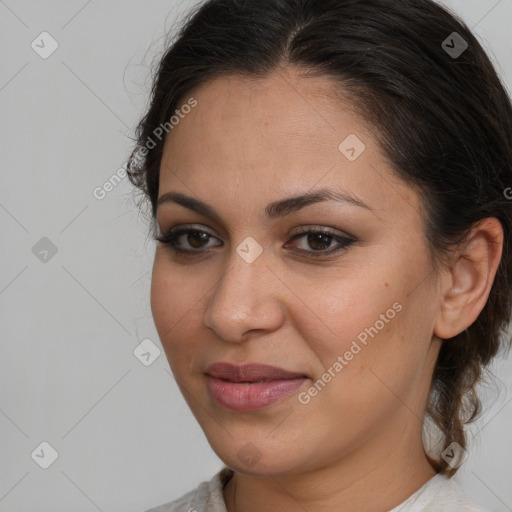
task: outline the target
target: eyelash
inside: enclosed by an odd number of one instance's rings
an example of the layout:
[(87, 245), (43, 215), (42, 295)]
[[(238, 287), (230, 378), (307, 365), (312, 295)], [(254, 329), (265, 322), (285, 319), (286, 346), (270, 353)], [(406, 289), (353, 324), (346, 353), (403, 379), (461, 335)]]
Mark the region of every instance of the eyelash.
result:
[[(357, 241), (355, 239), (337, 235), (327, 229), (309, 229), (303, 228), (303, 230), (293, 236), (290, 242), (307, 235), (323, 234), (331, 237), (330, 244), (334, 240), (340, 244), (330, 249), (314, 251), (298, 250), (293, 250), (294, 253), (306, 254), (311, 257), (316, 258), (327, 257), (343, 250), (347, 249)], [(217, 238), (210, 233), (197, 228), (184, 227), (172, 229), (161, 235), (153, 238), (167, 247), (177, 255), (181, 255), (198, 256), (203, 254), (212, 248), (194, 250), (182, 249), (176, 244), (179, 237), (185, 234), (198, 233), (205, 234), (212, 238)]]

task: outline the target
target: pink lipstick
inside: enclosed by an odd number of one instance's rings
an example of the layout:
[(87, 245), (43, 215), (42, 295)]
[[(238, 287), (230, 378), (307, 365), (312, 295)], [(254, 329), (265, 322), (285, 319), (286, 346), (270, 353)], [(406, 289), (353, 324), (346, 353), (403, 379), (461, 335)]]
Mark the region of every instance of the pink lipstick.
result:
[(207, 376), (209, 391), (216, 402), (224, 408), (235, 411), (250, 411), (264, 408), (290, 395), (304, 384), (308, 377), (301, 373), (290, 372), (277, 367), (263, 364), (245, 364), (240, 366), (227, 363), (216, 363), (209, 366), (205, 372)]

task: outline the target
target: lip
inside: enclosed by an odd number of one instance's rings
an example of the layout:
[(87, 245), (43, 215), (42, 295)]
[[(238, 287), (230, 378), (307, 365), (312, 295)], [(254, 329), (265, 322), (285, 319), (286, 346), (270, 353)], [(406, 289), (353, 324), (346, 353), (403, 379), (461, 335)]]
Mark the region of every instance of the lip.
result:
[(293, 379), (301, 377), (306, 377), (304, 373), (290, 372), (278, 367), (270, 365), (253, 363), (241, 365), (237, 365), (225, 362), (219, 362), (208, 366), (205, 372), (208, 375), (233, 382), (250, 382), (265, 381)]
[(224, 362), (211, 364), (206, 370), (209, 391), (216, 402), (221, 406), (229, 410), (238, 411), (251, 411), (267, 407), (291, 394), (304, 384), (308, 378), (305, 374), (287, 371), (278, 367), (262, 364), (246, 364), (239, 366)]

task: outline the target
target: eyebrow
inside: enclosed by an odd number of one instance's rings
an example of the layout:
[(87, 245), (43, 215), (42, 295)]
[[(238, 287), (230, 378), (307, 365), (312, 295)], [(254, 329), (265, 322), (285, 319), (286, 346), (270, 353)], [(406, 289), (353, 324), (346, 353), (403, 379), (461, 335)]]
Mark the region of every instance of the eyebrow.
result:
[[(353, 195), (343, 191), (336, 191), (325, 188), (316, 191), (294, 196), (273, 202), (267, 205), (265, 209), (265, 214), (268, 219), (275, 219), (289, 215), (303, 208), (313, 204), (325, 201), (332, 200), (350, 205), (372, 210), (365, 202)], [(206, 203), (195, 198), (176, 192), (167, 192), (158, 199), (157, 206), (167, 203), (176, 203), (186, 208), (194, 211), (202, 215), (213, 219), (220, 223), (221, 219), (216, 210)]]

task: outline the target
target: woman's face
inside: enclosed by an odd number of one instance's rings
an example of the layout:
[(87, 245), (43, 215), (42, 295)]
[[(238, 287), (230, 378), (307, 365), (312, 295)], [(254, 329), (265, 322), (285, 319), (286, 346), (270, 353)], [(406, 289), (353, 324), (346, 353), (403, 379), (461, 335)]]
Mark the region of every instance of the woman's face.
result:
[[(151, 304), (156, 327), (173, 373), (188, 404), (218, 456), (235, 471), (258, 474), (291, 474), (345, 461), (355, 454), (364, 471), (403, 451), (404, 457), (417, 457), (420, 452), (423, 411), (440, 342), (433, 334), (440, 304), (439, 287), (432, 273), (417, 192), (397, 179), (362, 120), (341, 103), (327, 78), (302, 78), (288, 68), (256, 82), (239, 76), (216, 79), (193, 92), (197, 105), (179, 121), (167, 137), (161, 168), (159, 197), (174, 193), (158, 206), (157, 219), (161, 234), (182, 226), (191, 232), (175, 236), (174, 243), (186, 253), (175, 253), (170, 245), (158, 244), (152, 276)], [(287, 380), (261, 373), (239, 374), (240, 379), (259, 380), (265, 376), (273, 382), (253, 384), (228, 382), (208, 376), (209, 366), (220, 361), (236, 365), (261, 364), (274, 366), (298, 375)], [(183, 196), (203, 204), (182, 201)]]

